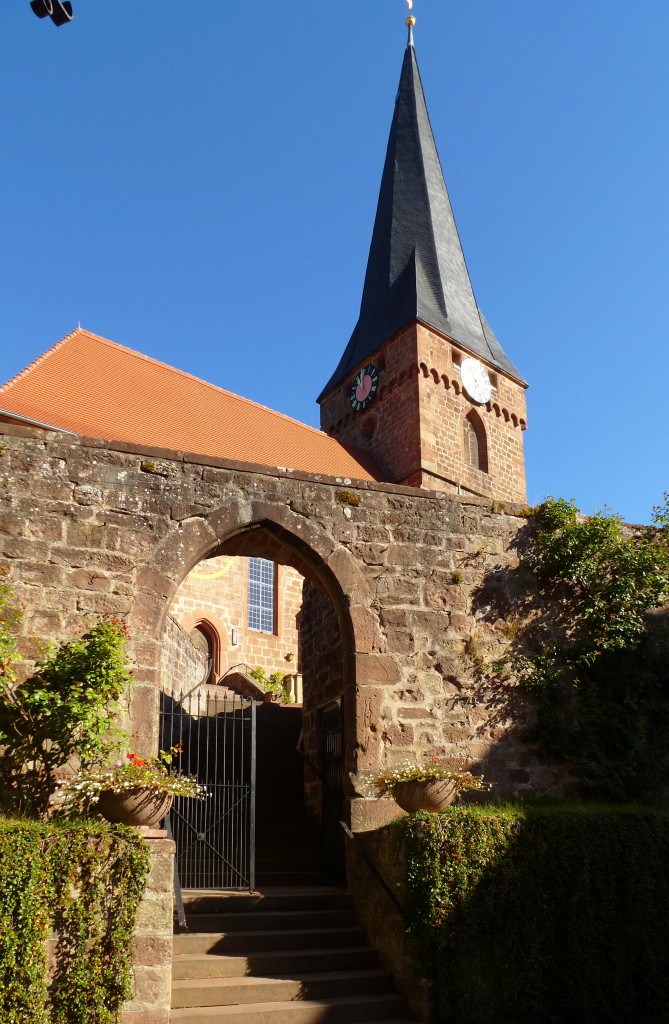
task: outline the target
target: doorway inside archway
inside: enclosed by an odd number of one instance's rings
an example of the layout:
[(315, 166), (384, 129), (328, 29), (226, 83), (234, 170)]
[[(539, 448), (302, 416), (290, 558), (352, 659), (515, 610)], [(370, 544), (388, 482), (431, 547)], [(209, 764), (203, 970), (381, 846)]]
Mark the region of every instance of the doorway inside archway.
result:
[[(177, 864), (185, 888), (241, 888), (272, 885), (300, 885), (344, 879), (343, 833), (339, 824), (344, 814), (345, 642), (337, 609), (304, 553), (270, 530), (256, 528), (229, 540), (191, 570), (174, 596), (165, 628), (162, 665), (163, 695), (161, 746), (179, 740), (183, 746), (175, 766), (197, 775), (212, 791), (212, 797), (198, 808), (174, 805)], [(238, 809), (243, 792), (245, 804), (243, 813)]]

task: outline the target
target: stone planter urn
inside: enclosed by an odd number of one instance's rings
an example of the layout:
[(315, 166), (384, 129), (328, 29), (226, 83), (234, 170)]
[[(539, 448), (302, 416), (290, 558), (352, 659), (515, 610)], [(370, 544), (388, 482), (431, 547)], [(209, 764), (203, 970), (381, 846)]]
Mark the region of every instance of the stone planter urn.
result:
[(172, 806), (173, 793), (147, 788), (138, 787), (117, 792), (103, 789), (97, 803), (97, 809), (109, 822), (135, 826), (153, 827), (165, 816)]
[(404, 810), (411, 813), (421, 810), (435, 813), (443, 810), (454, 802), (457, 791), (456, 784), (450, 779), (427, 779), (425, 780), (413, 780), (397, 782), (393, 788), (392, 794), (397, 804)]

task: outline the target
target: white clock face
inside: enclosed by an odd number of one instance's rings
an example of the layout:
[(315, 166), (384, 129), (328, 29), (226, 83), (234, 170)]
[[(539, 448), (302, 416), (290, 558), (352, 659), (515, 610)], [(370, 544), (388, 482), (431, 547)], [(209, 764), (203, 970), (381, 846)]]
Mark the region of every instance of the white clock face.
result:
[(471, 398), (478, 403), (485, 403), (490, 399), (492, 392), (492, 388), (487, 370), (482, 364), (473, 358), (467, 357), (462, 361), (461, 368), (461, 377), (464, 387)]

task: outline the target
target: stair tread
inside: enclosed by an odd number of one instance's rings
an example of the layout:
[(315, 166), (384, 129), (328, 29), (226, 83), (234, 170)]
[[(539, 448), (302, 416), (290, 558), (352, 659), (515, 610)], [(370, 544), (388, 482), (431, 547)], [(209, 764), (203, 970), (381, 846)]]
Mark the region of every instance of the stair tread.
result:
[(246, 911), (221, 913), (217, 911), (190, 913), (187, 918), (189, 933), (237, 934), (241, 932), (282, 930), (311, 930), (315, 928), (355, 927), (357, 923), (353, 910), (349, 907), (335, 908), (263, 910), (259, 908), (250, 913)]
[(368, 969), (379, 967), (378, 954), (371, 947), (357, 946), (344, 946), (324, 949), (304, 949), (257, 952), (245, 955), (236, 955), (232, 953), (198, 953), (178, 954), (173, 957), (173, 980), (195, 980), (199, 978), (272, 977), (302, 974), (306, 977), (310, 974), (335, 971)]
[(230, 977), (174, 980), (172, 984), (173, 989), (182, 989), (196, 987), (214, 987), (230, 988), (240, 986), (249, 987), (271, 985), (281, 981), (292, 982), (309, 982), (328, 981), (339, 982), (351, 980), (391, 978), (388, 972), (380, 968), (362, 968), (356, 969), (310, 972), (291, 972), (274, 975)]
[(289, 950), (311, 946), (339, 948), (365, 942), (364, 934), (359, 927), (350, 927), (271, 930), (231, 931), (226, 933), (206, 932), (181, 933), (174, 936), (174, 952), (216, 952), (246, 956), (251, 956), (257, 953), (282, 949)]
[[(216, 1024), (216, 1019), (219, 1013), (223, 1016), (222, 1011), (231, 1009), (238, 1012), (244, 1008), (236, 1007), (201, 1007), (178, 1009), (171, 1009), (171, 1020), (175, 1022), (180, 1020), (198, 1018), (205, 1020), (210, 1019)], [(298, 1006), (310, 1005), (315, 1007), (322, 1004), (317, 1001), (312, 1001), (308, 1004), (300, 1003), (255, 1004), (248, 1009), (252, 1012), (270, 1007), (270, 1012), (275, 1012), (280, 1007), (286, 1010), (287, 1005), (291, 1008)], [(405, 1015), (390, 1018), (386, 1017), (375, 1019), (373, 1024), (417, 1024), (416, 1019)]]
[[(258, 1014), (270, 1012), (285, 1013), (291, 1009), (298, 1008), (302, 1010), (333, 1007), (344, 1007), (352, 1005), (369, 1005), (380, 1002), (395, 1002), (399, 1004), (404, 1004), (403, 997), (394, 991), (385, 994), (356, 995), (309, 1000), (273, 1001), (264, 1003), (244, 1004), (235, 1004), (218, 1006), (183, 1008), (172, 1009), (171, 1014), (173, 1020), (188, 1014), (195, 1015), (217, 1014), (223, 1017), (246, 1011)], [(406, 1019), (405, 1015), (401, 1018)]]
[(253, 899), (264, 896), (275, 896), (284, 894), (288, 895), (298, 891), (317, 895), (330, 894), (349, 894), (343, 885), (336, 885), (321, 884), (323, 885), (271, 886), (265, 886), (252, 891), (237, 892), (229, 889), (210, 889), (184, 888), (182, 894), (185, 901), (193, 898), (210, 897), (237, 898), (241, 896)]
[[(305, 919), (309, 922), (323, 917), (336, 915), (340, 917), (346, 915), (350, 916), (351, 920), (355, 921), (354, 914), (352, 908), (345, 908), (298, 909), (264, 910), (260, 908), (252, 913), (251, 917), (255, 919), (261, 918), (268, 920), (268, 923), (289, 924), (291, 919), (298, 917)], [(190, 912), (189, 921), (196, 925), (199, 919), (205, 918), (210, 919), (221, 919), (221, 931), (225, 931), (228, 927), (244, 922), (249, 922), (250, 915), (248, 911), (230, 911), (226, 912)], [(197, 931), (197, 927), (191, 930)]]
[(220, 932), (203, 932), (191, 931), (177, 934), (174, 938), (179, 938), (199, 936), (210, 939), (225, 937), (228, 934), (233, 934), (238, 939), (246, 935), (252, 936), (265, 935), (274, 935), (279, 939), (283, 936), (304, 933), (320, 935), (326, 935), (334, 933), (338, 935), (352, 931), (361, 931), (357, 924), (346, 926), (315, 928), (277, 929), (261, 929), (228, 933), (224, 931)]
[[(243, 960), (243, 956), (209, 953), (175, 953), (173, 960), (187, 962), (205, 960), (218, 961), (222, 959)], [(279, 950), (262, 954), (264, 959), (272, 957), (283, 957), (289, 952), (291, 956), (332, 954), (333, 950), (328, 947), (321, 949), (313, 947), (303, 949)], [(371, 947), (364, 945), (337, 947), (336, 953), (350, 954), (374, 952)]]

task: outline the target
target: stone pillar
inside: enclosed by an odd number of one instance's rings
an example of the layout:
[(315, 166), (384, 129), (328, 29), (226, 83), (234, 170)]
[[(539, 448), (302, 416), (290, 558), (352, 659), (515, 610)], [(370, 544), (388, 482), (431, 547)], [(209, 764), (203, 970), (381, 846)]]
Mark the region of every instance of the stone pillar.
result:
[(169, 1024), (171, 999), (173, 924), (173, 879), (175, 844), (165, 838), (167, 833), (158, 829), (139, 828), (151, 853), (151, 867), (146, 890), (137, 914), (134, 943), (135, 957), (132, 998), (125, 1004), (121, 1024)]

